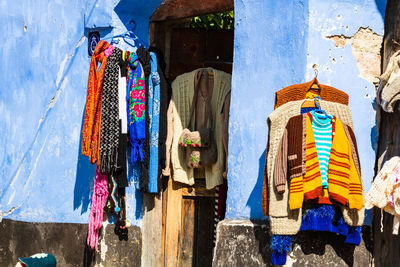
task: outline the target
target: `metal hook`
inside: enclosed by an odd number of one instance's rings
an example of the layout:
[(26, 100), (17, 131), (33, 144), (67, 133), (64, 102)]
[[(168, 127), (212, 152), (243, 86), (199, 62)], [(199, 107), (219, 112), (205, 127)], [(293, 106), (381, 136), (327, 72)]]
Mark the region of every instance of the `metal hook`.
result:
[(134, 31), (135, 31), (137, 26), (136, 22), (134, 22), (136, 21), (132, 19), (127, 23), (129, 24), (133, 24), (132, 28), (129, 30)]
[(321, 100), (321, 97), (320, 96), (316, 96), (314, 99), (315, 105), (319, 111), (321, 109), (320, 105), (317, 103), (317, 100)]
[(315, 68), (314, 70), (315, 76), (316, 79), (318, 76), (318, 69)]

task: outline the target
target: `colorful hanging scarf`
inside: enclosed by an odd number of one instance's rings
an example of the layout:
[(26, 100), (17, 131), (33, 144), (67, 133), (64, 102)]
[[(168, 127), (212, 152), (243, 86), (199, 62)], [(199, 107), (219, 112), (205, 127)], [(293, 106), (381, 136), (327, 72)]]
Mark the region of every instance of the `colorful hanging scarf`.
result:
[(158, 157), (159, 135), (160, 95), (160, 77), (157, 71), (157, 59), (156, 54), (151, 52), (151, 73), (149, 81), (148, 109), (149, 111), (149, 128), (150, 138), (149, 142), (150, 150), (149, 175), (149, 179), (148, 192), (153, 193), (158, 193)]
[[(82, 154), (88, 156), (91, 163), (98, 163), (98, 155), (100, 143), (101, 108), (103, 78), (107, 60), (104, 51), (110, 46), (107, 42), (100, 40), (95, 49), (91, 59), (88, 82), (86, 103), (85, 108), (84, 123), (82, 133)], [(98, 72), (97, 71), (98, 63), (102, 63)]]
[(101, 172), (111, 172), (112, 166), (117, 166), (118, 154), (119, 134), (120, 130), (119, 125), (119, 100), (118, 89), (120, 61), (122, 58), (122, 51), (118, 48), (114, 48), (112, 54), (108, 57), (104, 77), (103, 87), (102, 110), (101, 132), (100, 151), (100, 162), (99, 166)]
[(94, 248), (97, 252), (99, 231), (102, 225), (103, 219), (103, 214), (104, 208), (108, 195), (108, 178), (107, 174), (100, 173), (97, 167), (96, 169), (96, 173), (93, 191), (92, 201), (89, 219), (88, 234), (87, 243), (93, 250)]
[(145, 81), (144, 72), (137, 55), (131, 52), (128, 59), (128, 66), (129, 64), (127, 79), (127, 90), (129, 98), (127, 107), (128, 111), (128, 119), (129, 139), (131, 151), (131, 163), (133, 164), (144, 160), (143, 149), (143, 144), (145, 140)]
[(150, 123), (149, 115), (152, 107), (148, 104), (150, 92), (149, 94), (149, 79), (151, 71), (151, 63), (150, 65), (151, 58), (150, 53), (142, 46), (137, 49), (136, 53), (142, 66), (142, 70), (144, 71), (145, 81), (145, 139), (142, 146), (142, 151), (144, 159), (141, 162), (141, 166), (140, 171), (141, 169), (140, 180), (140, 187), (143, 192), (148, 192), (149, 188), (149, 168), (150, 150), (149, 139), (150, 133), (149, 131), (150, 127)]

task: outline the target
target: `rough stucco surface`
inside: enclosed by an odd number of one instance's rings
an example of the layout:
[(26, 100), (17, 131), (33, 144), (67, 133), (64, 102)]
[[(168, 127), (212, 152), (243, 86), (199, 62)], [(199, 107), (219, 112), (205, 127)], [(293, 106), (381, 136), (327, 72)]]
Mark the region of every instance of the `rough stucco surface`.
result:
[(228, 162), (229, 168), (228, 175), (229, 187), (227, 201), (227, 218), (263, 218), (261, 207), (261, 195), (263, 180), (263, 172), (267, 139), (267, 127), (266, 120), (269, 113), (273, 111), (274, 99), (274, 92), (285, 86), (295, 83), (299, 83), (304, 80), (306, 61), (307, 18), (308, 10), (307, 1), (298, 0), (294, 1), (263, 1), (235, 0), (235, 22), (234, 61), (232, 83), (229, 134), (229, 155)]
[(95, 260), (95, 267), (101, 267), (116, 266), (127, 267), (134, 266), (141, 267), (142, 240), (141, 229), (136, 226), (130, 227), (128, 233), (128, 240), (124, 240), (120, 241), (114, 233), (114, 229), (115, 225), (111, 224), (103, 224), (105, 231), (103, 231), (101, 237), (99, 247), (99, 251), (96, 255)]
[[(307, 55), (306, 81), (314, 77), (313, 65), (318, 65), (318, 82), (333, 86), (349, 94), (349, 106), (352, 112), (355, 133), (357, 140), (366, 192), (369, 190), (374, 173), (375, 150), (377, 134), (375, 127), (375, 112), (373, 108), (373, 103), (375, 96), (375, 87), (373, 83), (380, 71), (380, 61), (379, 50), (384, 28), (384, 12), (387, 1), (361, 0), (350, 1), (346, 0), (335, 1), (331, 0), (325, 1), (309, 0), (309, 29)], [(348, 37), (344, 46), (340, 45), (329, 37), (342, 35)]]
[(5, 267), (10, 267), (15, 266), (19, 257), (27, 257), (34, 254), (42, 252), (52, 253), (56, 258), (59, 266), (82, 266), (85, 244), (85, 240), (87, 233), (87, 226), (82, 224), (45, 224), (18, 222), (5, 219), (0, 225), (1, 234), (0, 239), (0, 266)]
[[(0, 32), (5, 38), (0, 49), (1, 72), (0, 85), (0, 174), (0, 218), (37, 222), (64, 222), (87, 223), (90, 204), (91, 190), (93, 186), (94, 169), (80, 152), (81, 130), (86, 94), (86, 88), (90, 59), (87, 54), (87, 33), (91, 30), (100, 30), (102, 38), (125, 32), (130, 20), (134, 19), (137, 25), (137, 34), (144, 40), (148, 39), (149, 17), (162, 0), (140, 1), (117, 0), (53, 1), (4, 1), (0, 2)], [(141, 195), (131, 186), (127, 191), (127, 202), (128, 216), (134, 225), (141, 225)]]
[(261, 189), (267, 139), (267, 129), (266, 118), (273, 111), (274, 92), (290, 84), (310, 81), (314, 76), (314, 68), (318, 70), (318, 79), (320, 83), (333, 86), (349, 94), (350, 103), (361, 161), (364, 184), (367, 193), (372, 182), (377, 133), (375, 126), (375, 113), (373, 106), (375, 87), (373, 83), (379, 73), (380, 59), (379, 52), (384, 26), (384, 12), (387, 1), (361, 0), (336, 0), (320, 1), (316, 0), (298, 1), (265, 1), (261, 2), (238, 0), (235, 3), (235, 44), (229, 133), (230, 137), (229, 144), (228, 173), (229, 187), (227, 203), (227, 218), (245, 218), (260, 219), (264, 218), (261, 211)]
[[(326, 38), (333, 40), (335, 43), (335, 47), (339, 47), (344, 49), (345, 45), (348, 44), (351, 46), (353, 54), (357, 61), (357, 66), (360, 72), (360, 76), (370, 82), (375, 84), (379, 84), (380, 68), (380, 63), (381, 59), (380, 52), (382, 44), (383, 37), (374, 32), (368, 27), (366, 28), (360, 27), (358, 31), (352, 36), (338, 35), (329, 36)], [(332, 62), (334, 62), (338, 59), (332, 58)]]
[[(270, 237), (269, 230), (266, 225), (254, 223), (248, 220), (224, 220), (219, 223), (217, 229), (217, 239), (213, 262), (213, 266), (271, 266), (270, 259), (273, 252), (269, 249), (270, 243), (269, 244)], [(306, 233), (296, 236), (293, 250), (288, 254), (286, 266), (369, 266), (371, 261), (371, 249), (370, 228), (366, 227), (363, 231), (363, 239), (360, 246), (349, 245), (343, 244), (343, 239), (335, 234), (325, 233)]]
[[(37, 223), (21, 222), (4, 219), (0, 225), (0, 230), (2, 234), (0, 236), (0, 266), (5, 267), (14, 267), (19, 257), (27, 257), (37, 253), (44, 252), (52, 253), (57, 259), (57, 266), (70, 267), (77, 266), (84, 266), (84, 262), (88, 259), (85, 248), (87, 233), (87, 224), (63, 223)], [(101, 267), (116, 266), (140, 266), (141, 248), (141, 231), (139, 227), (133, 226), (129, 228), (128, 237), (128, 241), (119, 241), (118, 237), (114, 234), (114, 225), (106, 225), (104, 232), (103, 230), (100, 240), (99, 252), (96, 254), (93, 262), (95, 266)]]

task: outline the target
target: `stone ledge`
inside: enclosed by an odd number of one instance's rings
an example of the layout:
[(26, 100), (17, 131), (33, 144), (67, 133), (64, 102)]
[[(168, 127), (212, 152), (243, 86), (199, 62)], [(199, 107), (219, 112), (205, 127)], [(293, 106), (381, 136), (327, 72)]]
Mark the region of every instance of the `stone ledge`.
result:
[[(295, 242), (292, 252), (288, 254), (286, 266), (317, 266), (322, 264), (325, 266), (371, 266), (372, 252), (371, 227), (363, 227), (363, 239), (360, 246), (356, 246), (344, 244), (342, 237), (332, 233), (312, 232), (306, 232), (296, 235)], [(265, 224), (248, 220), (222, 220), (217, 227), (217, 237), (213, 260), (213, 266), (271, 266), (270, 259), (272, 252), (269, 248), (269, 242), (270, 238), (269, 227)]]
[[(17, 262), (17, 257), (26, 257), (41, 252), (48, 252), (54, 254), (58, 262), (57, 266), (64, 266), (68, 267), (77, 266), (89, 266), (87, 262), (93, 259), (88, 256), (85, 246), (87, 236), (88, 224), (60, 223), (35, 223), (16, 221), (3, 219), (0, 225), (0, 267), (14, 267)], [(94, 262), (96, 267), (100, 265), (104, 267), (113, 266), (141, 266), (141, 251), (142, 247), (141, 238), (141, 229), (137, 226), (130, 226), (128, 234), (128, 241), (120, 241), (114, 233), (114, 224), (108, 224), (106, 228), (105, 235), (101, 235), (99, 242), (99, 251), (95, 256)]]

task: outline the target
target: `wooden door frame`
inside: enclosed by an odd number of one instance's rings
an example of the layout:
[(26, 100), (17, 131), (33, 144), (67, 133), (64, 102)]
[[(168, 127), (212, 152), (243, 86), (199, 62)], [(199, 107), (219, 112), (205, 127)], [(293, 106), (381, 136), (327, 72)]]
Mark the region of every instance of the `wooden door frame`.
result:
[[(173, 182), (172, 177), (168, 177), (167, 185), (163, 187), (162, 191), (155, 195), (153, 194), (143, 193), (143, 200), (142, 207), (143, 213), (142, 236), (142, 247), (141, 266), (176, 266), (179, 249), (180, 240), (178, 240), (179, 232), (182, 226), (179, 217), (181, 205), (176, 205), (185, 196), (206, 196), (215, 195), (214, 191), (206, 191), (200, 188), (186, 186), (179, 183)], [(168, 79), (170, 58), (171, 32), (175, 25), (187, 22), (191, 17), (227, 11), (234, 9), (234, 0), (203, 0), (199, 5), (199, 1), (189, 0), (165, 0), (155, 11), (150, 19), (149, 36), (150, 46), (158, 48), (163, 54), (166, 65), (165, 74)], [(172, 245), (171, 249), (176, 249), (178, 253), (174, 259), (165, 259), (165, 251)], [(171, 221), (178, 220), (174, 231), (166, 232), (166, 225)], [(168, 206), (172, 207), (176, 207), (174, 214), (167, 214)], [(168, 244), (165, 241), (167, 237), (175, 241)]]

